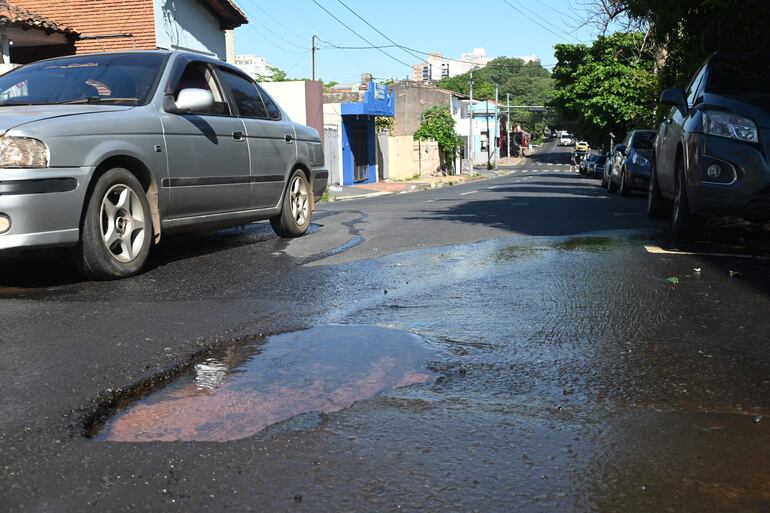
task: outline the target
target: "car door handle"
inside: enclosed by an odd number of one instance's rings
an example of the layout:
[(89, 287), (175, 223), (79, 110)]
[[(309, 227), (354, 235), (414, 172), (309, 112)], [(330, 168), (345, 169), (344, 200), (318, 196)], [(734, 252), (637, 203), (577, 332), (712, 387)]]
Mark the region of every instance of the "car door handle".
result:
[(244, 136), (243, 132), (239, 131), (234, 131), (232, 134), (233, 139), (237, 141), (242, 141), (244, 140)]
[(285, 142), (290, 144), (294, 142), (294, 136), (293, 136), (289, 134), (285, 134), (284, 137)]

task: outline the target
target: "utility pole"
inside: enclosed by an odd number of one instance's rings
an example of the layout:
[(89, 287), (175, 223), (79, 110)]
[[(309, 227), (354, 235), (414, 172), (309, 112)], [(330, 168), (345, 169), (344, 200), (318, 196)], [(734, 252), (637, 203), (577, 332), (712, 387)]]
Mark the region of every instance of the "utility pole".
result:
[(316, 49), (317, 51), (316, 42), (317, 36), (313, 35), (311, 40), (312, 62), (312, 80), (315, 81), (316, 79)]
[(466, 157), (468, 164), (468, 174), (471, 175), (473, 171), (473, 152), (474, 148), (473, 143), (473, 114), (472, 110), (473, 102), (473, 66), (470, 71), (469, 87), (470, 95), (469, 105), (468, 109), (469, 119), (468, 150)]
[(506, 95), (507, 118), (506, 123), (506, 130), (507, 152), (507, 157), (509, 160), (511, 156), (510, 149), (511, 120), (510, 115), (510, 95), (508, 92)]
[(495, 163), (494, 167), (496, 171), (498, 169), (499, 151), (499, 144), (495, 141), (498, 139), (500, 131), (499, 128), (499, 108), (498, 104), (499, 100), (499, 89), (496, 83), (495, 90), (495, 135), (492, 141), (495, 142)]
[(485, 118), (486, 122), (487, 142), (487, 155), (488, 159), (487, 164), (487, 170), (491, 169), (491, 139), (490, 134), (491, 136), (489, 125), (489, 118), (488, 120), (489, 112), (489, 108), (488, 101), (490, 100), (485, 100)]

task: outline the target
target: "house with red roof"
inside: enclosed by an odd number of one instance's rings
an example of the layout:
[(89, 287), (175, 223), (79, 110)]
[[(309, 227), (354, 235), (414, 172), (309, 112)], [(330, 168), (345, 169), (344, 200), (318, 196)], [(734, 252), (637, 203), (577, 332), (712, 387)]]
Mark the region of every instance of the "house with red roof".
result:
[(3, 56), (3, 63), (23, 64), (50, 57), (111, 51), (166, 49), (186, 50), (226, 59), (227, 47), (225, 32), (248, 22), (245, 15), (232, 0), (75, 0), (0, 0), (0, 46)]

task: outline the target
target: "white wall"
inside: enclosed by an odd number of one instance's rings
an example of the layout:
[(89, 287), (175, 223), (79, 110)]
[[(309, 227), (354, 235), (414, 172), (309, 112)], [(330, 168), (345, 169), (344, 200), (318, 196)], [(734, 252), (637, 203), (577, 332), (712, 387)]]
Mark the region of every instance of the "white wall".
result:
[(204, 7), (200, 0), (154, 0), (154, 5), (156, 44), (159, 48), (186, 50), (215, 56), (225, 61), (227, 55), (225, 33), (220, 27), (220, 23), (210, 11)]
[(306, 96), (305, 81), (289, 81), (285, 82), (263, 82), (259, 85), (264, 88), (267, 92), (282, 108), (289, 117), (294, 121), (304, 124), (308, 124), (307, 115), (307, 101)]
[[(325, 144), (325, 151), (327, 154), (331, 151), (335, 151), (335, 158), (326, 157), (326, 161), (330, 172), (329, 184), (342, 184), (342, 128), (341, 103), (323, 104), (323, 120), (325, 129), (331, 129), (337, 131), (337, 143), (335, 148), (330, 148), (330, 144)], [(329, 165), (330, 161), (336, 163), (336, 166)]]

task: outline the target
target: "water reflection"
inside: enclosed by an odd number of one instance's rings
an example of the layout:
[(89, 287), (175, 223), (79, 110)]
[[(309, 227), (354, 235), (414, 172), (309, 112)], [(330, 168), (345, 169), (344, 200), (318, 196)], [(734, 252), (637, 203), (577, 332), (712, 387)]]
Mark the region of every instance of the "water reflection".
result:
[(437, 352), (414, 334), (398, 330), (373, 326), (338, 325), (319, 327), (304, 331), (271, 337), (263, 347), (250, 346), (211, 358), (195, 366), (193, 371), (176, 382), (121, 411), (105, 424), (96, 439), (114, 441), (226, 441), (252, 436), (270, 425), (303, 413), (318, 411), (333, 412), (349, 407), (355, 402), (369, 398), (383, 391), (431, 381), (434, 376), (425, 369), (426, 363)]

